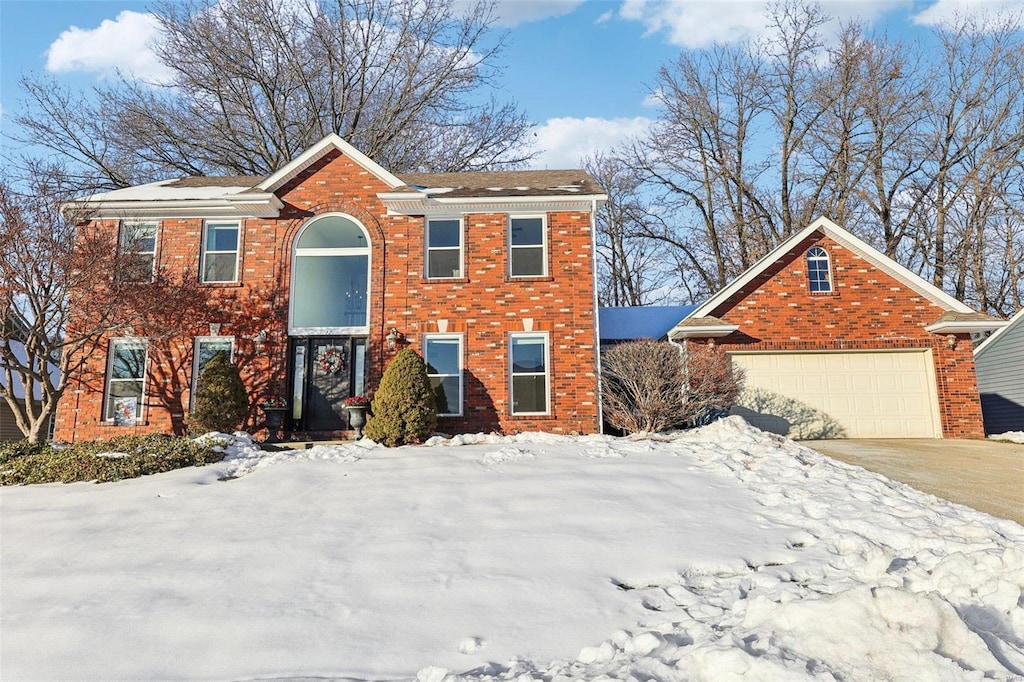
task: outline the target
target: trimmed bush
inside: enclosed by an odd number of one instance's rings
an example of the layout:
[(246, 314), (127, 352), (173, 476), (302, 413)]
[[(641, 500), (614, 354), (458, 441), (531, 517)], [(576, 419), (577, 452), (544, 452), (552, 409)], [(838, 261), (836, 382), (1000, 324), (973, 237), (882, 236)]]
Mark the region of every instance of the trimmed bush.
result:
[(741, 369), (734, 367), (727, 353), (712, 344), (690, 346), (684, 357), (680, 348), (666, 342), (641, 340), (617, 345), (602, 354), (602, 399), (605, 418), (615, 427), (630, 433), (653, 432), (705, 423), (727, 412), (741, 389), (743, 376)]
[(107, 441), (102, 440), (81, 442), (66, 446), (54, 447), (48, 444), (32, 444), (22, 441), (0, 445), (0, 485), (15, 485), (59, 482), (68, 483), (82, 481), (108, 482), (169, 471), (190, 466), (199, 466), (222, 460), (224, 454), (185, 438), (161, 434), (143, 436), (120, 436)]
[(423, 442), (433, 433), (437, 423), (437, 412), (434, 394), (427, 376), (425, 364), (421, 356), (411, 349), (404, 349), (397, 354), (385, 370), (371, 407), (372, 416), (363, 432), (367, 437), (379, 443), (392, 447)]
[(209, 360), (199, 376), (193, 411), (188, 420), (188, 431), (196, 436), (212, 431), (231, 433), (241, 427), (249, 414), (249, 398), (236, 366), (225, 352), (218, 352)]

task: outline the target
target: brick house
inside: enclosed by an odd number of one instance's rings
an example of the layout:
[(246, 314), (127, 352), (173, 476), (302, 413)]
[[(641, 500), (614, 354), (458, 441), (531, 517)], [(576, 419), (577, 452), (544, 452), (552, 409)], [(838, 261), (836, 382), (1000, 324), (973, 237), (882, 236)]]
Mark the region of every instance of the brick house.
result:
[(687, 344), (714, 342), (724, 347), (746, 373), (747, 390), (734, 410), (760, 428), (801, 438), (860, 437), (984, 438), (971, 337), (1007, 324), (977, 312), (927, 282), (827, 219), (820, 219), (780, 244), (740, 277), (690, 313), (669, 331), (669, 339)]
[(92, 228), (117, 231), (146, 267), (191, 268), (216, 311), (205, 319), (177, 322), (185, 331), (159, 343), (127, 333), (107, 340), (105, 356), (92, 357), (87, 371), (73, 380), (58, 409), (54, 438), (66, 441), (181, 429), (200, 367), (219, 350), (233, 354), (254, 401), (275, 393), (287, 399), (289, 430), (317, 435), (333, 434), (348, 429), (344, 398), (374, 389), (390, 357), (401, 347), (412, 347), (425, 357), (441, 403), (439, 430), (451, 433), (499, 430), (595, 433), (599, 428), (593, 215), (606, 195), (584, 171), (523, 171), (394, 175), (335, 135), (329, 135), (270, 177), (184, 178), (118, 190), (84, 199)]

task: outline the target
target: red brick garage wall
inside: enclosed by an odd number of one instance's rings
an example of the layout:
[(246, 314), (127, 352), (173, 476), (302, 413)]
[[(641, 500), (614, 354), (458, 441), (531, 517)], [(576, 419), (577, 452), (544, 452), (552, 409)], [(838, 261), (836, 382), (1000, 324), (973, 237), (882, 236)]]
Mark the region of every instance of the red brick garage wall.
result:
[[(936, 321), (944, 310), (856, 253), (819, 233), (815, 234), (779, 258), (778, 262), (709, 314), (741, 327), (737, 332), (718, 341), (728, 349), (778, 351), (932, 349), (943, 435), (952, 438), (984, 438), (971, 342), (968, 335), (957, 335), (955, 347), (951, 349), (947, 336), (927, 333), (924, 327)], [(829, 253), (833, 279), (833, 291), (829, 293), (810, 293), (808, 286), (805, 255), (811, 246), (821, 246)]]

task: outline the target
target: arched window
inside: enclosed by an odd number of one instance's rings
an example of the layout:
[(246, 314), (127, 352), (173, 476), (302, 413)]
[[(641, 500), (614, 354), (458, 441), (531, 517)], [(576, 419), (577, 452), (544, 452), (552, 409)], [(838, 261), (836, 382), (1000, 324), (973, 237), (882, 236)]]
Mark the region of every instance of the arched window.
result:
[(290, 334), (343, 334), (364, 333), (368, 332), (368, 321), (370, 246), (368, 232), (349, 215), (331, 214), (314, 218), (301, 230), (294, 247), (290, 304)]
[(808, 250), (806, 257), (807, 261), (807, 268), (810, 292), (832, 292), (832, 286), (829, 255), (825, 249), (820, 247), (813, 247)]

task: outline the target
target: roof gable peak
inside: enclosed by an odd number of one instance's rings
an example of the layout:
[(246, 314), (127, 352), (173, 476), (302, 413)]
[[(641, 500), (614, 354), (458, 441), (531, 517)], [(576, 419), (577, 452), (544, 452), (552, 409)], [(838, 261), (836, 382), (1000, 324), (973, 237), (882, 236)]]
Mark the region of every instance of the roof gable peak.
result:
[(334, 149), (347, 156), (393, 189), (405, 185), (403, 181), (358, 150), (335, 133), (330, 133), (303, 152), (293, 160), (258, 184), (256, 188), (268, 192), (273, 192)]

